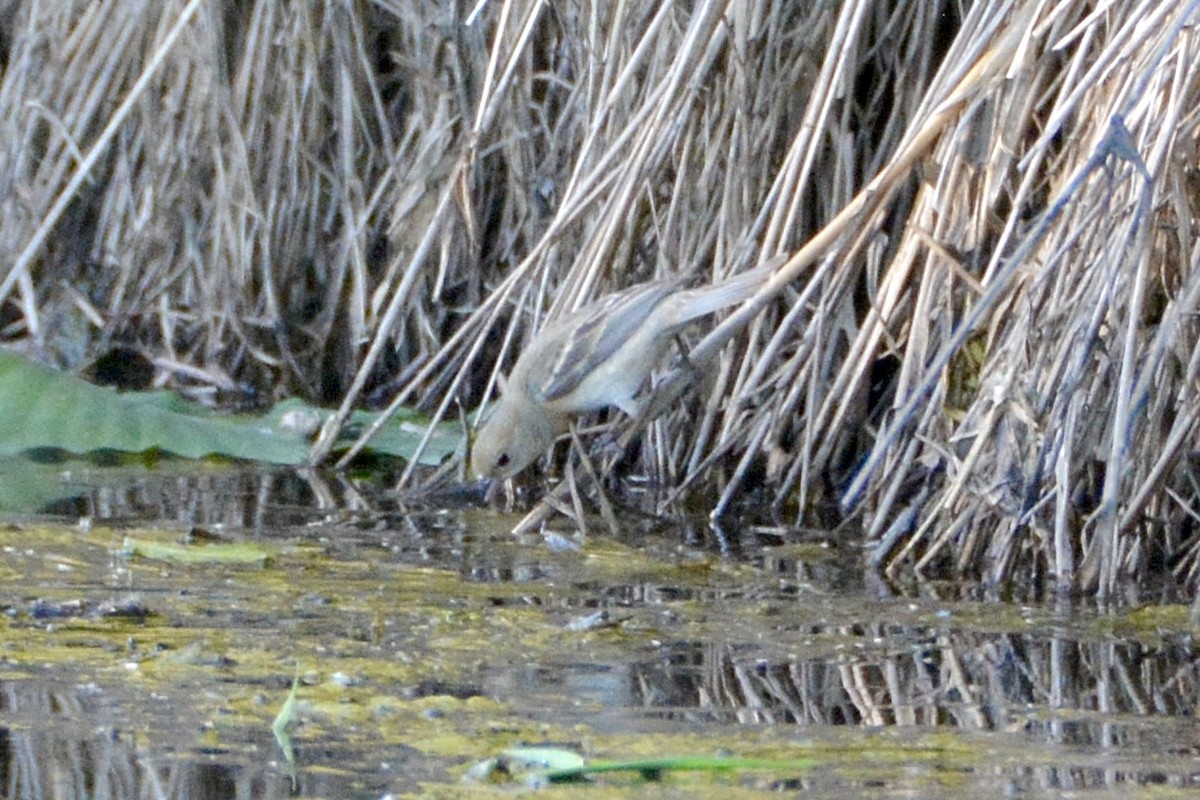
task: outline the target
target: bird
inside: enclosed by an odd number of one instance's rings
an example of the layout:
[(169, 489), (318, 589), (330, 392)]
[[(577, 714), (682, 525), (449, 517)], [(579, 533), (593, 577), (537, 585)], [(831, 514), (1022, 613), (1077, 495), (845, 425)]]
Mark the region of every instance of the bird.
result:
[(508, 480), (521, 472), (568, 430), (573, 417), (614, 406), (635, 417), (640, 407), (634, 396), (665, 355), (678, 334), (692, 321), (743, 301), (763, 285), (782, 261), (778, 258), (716, 284), (687, 288), (675, 280), (645, 282), (601, 297), (545, 326), (522, 351), (503, 386), (500, 399), (476, 431), (470, 458), (471, 469), (479, 479)]

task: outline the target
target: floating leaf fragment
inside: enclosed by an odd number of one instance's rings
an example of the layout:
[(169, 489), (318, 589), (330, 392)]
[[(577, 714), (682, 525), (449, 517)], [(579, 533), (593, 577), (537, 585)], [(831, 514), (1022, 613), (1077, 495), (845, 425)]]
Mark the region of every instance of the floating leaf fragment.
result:
[(237, 564), (252, 564), (265, 565), (270, 559), (270, 553), (259, 547), (245, 543), (193, 545), (142, 540), (126, 536), (118, 554), (127, 557), (141, 556), (147, 558), (193, 564), (208, 563)]

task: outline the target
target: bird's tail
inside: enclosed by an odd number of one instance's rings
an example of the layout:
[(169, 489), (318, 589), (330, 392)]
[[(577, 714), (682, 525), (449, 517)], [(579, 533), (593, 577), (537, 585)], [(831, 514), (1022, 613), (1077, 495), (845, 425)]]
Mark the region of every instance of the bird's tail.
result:
[(716, 284), (688, 289), (677, 293), (678, 307), (678, 325), (682, 326), (691, 321), (724, 308), (739, 304), (756, 292), (787, 259), (789, 255), (779, 255), (751, 269), (733, 276)]

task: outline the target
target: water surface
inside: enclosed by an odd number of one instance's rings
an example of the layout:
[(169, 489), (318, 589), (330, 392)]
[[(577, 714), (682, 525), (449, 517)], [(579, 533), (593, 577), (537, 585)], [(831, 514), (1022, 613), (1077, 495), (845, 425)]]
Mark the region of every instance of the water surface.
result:
[[(586, 535), (558, 524), (568, 548), (508, 534), (516, 518), (488, 508), (415, 505), (369, 482), (288, 472), (168, 465), (141, 470), (54, 465), (58, 486), (34, 513), (9, 514), (0, 536), (0, 792), (3, 797), (361, 797), (478, 794), (466, 776), (472, 766), (516, 745), (551, 745), (606, 759), (728, 754), (796, 763), (793, 769), (662, 774), (663, 788), (683, 796), (950, 797), (1113, 792), (1152, 795), (1200, 786), (1197, 656), (1188, 609), (1165, 592), (1104, 610), (1065, 602), (997, 602), (977, 588), (917, 582), (897, 588), (864, 566), (852, 534), (754, 527), (717, 534), (698, 521), (653, 521), (630, 512), (615, 533), (598, 521)], [(270, 730), (299, 672), (290, 748)], [(645, 796), (644, 777), (624, 775), (597, 780), (619, 796)], [(163, 544), (196, 555), (131, 555), (130, 543)]]

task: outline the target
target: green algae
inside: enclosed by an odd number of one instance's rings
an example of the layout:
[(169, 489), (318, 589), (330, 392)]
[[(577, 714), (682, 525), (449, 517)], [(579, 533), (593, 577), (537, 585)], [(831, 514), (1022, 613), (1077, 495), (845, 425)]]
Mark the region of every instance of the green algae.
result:
[[(662, 765), (661, 759), (738, 760), (739, 768), (704, 771), (649, 769), (588, 774), (588, 796), (637, 797), (651, 778), (657, 788), (698, 797), (755, 797), (808, 785), (849, 787), (852, 794), (871, 796), (876, 785), (935, 798), (978, 794), (985, 775), (1071, 766), (1101, 771), (1117, 758), (1062, 748), (1030, 748), (1021, 729), (1115, 724), (1151, 735), (1137, 717), (1040, 708), (1007, 712), (1015, 733), (967, 734), (963, 729), (931, 727), (930, 709), (972, 720), (971, 699), (908, 710), (890, 705), (888, 682), (909, 663), (971, 657), (977, 642), (1065, 637), (1102, 646), (1118, 640), (1155, 646), (1192, 631), (1185, 606), (1108, 611), (1030, 607), (966, 600), (868, 598), (816, 583), (794, 566), (782, 577), (774, 559), (769, 570), (653, 540), (643, 549), (593, 535), (575, 552), (557, 553), (498, 534), (476, 534), (455, 544), (457, 561), (397, 554), (404, 534), (387, 525), (367, 534), (331, 526), (253, 534), (218, 529), (196, 546), (188, 530), (53, 526), (38, 523), (0, 528), (0, 574), (10, 576), (0, 629), (0, 680), (29, 683), (51, 675), (70, 685), (100, 687), (107, 701), (138, 722), (132, 736), (152, 752), (167, 739), (177, 754), (199, 751), (286, 774), (338, 776), (365, 787), (361, 795), (479, 796), (488, 786), (460, 784), (473, 765), (520, 746), (563, 748), (595, 763)], [(689, 674), (696, 641), (716, 656), (706, 692), (726, 686), (731, 694), (760, 676), (759, 692), (782, 691), (778, 678), (812, 664), (861, 692), (856, 701), (875, 726), (783, 725), (780, 709), (745, 699), (712, 697), (714, 716), (645, 693), (645, 707), (619, 710), (586, 679), (620, 688), (653, 683), (652, 665)], [(118, 551), (126, 537), (198, 549), (230, 545), (271, 555), (239, 561), (121, 556)], [(290, 752), (269, 734), (285, 705)], [(605, 625), (574, 628), (571, 621), (603, 610)], [(406, 757), (404, 777), (380, 767)], [(582, 686), (561, 683), (557, 675), (586, 678)], [(747, 715), (740, 725), (722, 719), (720, 713)], [(332, 748), (335, 759), (313, 756)]]

